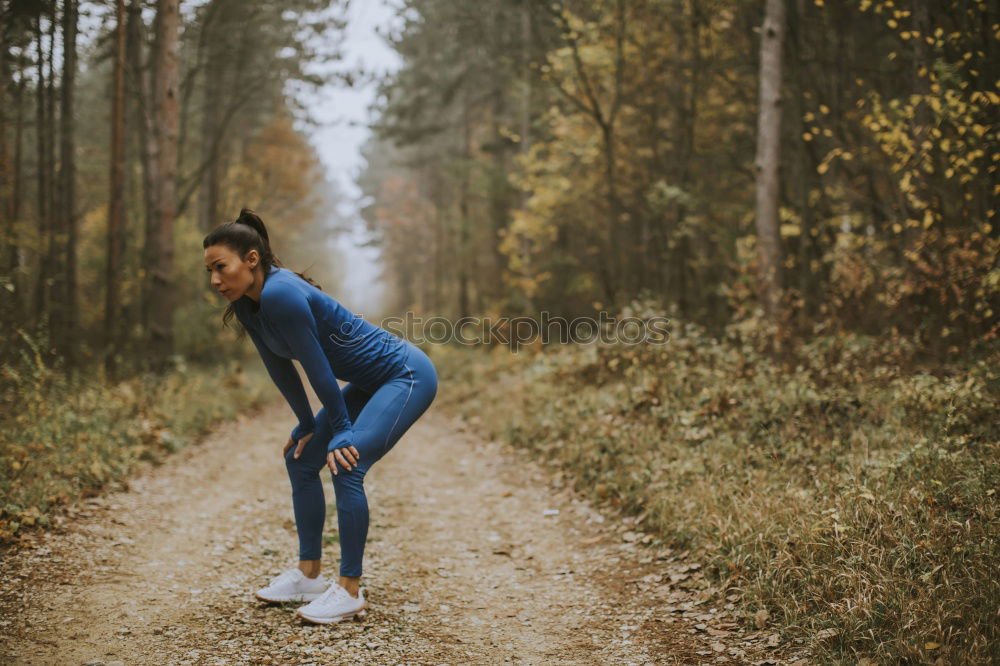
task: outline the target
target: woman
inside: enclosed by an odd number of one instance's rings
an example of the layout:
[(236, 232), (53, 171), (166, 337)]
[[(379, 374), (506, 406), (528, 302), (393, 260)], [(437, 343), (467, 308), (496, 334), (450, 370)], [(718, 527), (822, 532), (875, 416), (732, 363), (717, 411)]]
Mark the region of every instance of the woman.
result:
[[(362, 479), (373, 464), (383, 457), (431, 403), (437, 391), (437, 373), (429, 358), (417, 347), (352, 313), (303, 275), (282, 267), (270, 248), (268, 234), (260, 217), (244, 208), (237, 220), (217, 226), (203, 241), (205, 264), (213, 286), (230, 301), (223, 319), (227, 324), (234, 314), (252, 339), (270, 375), (299, 421), (282, 449), (292, 488), (292, 500), (299, 542), (299, 565), (283, 572), (255, 594), (265, 601), (311, 601), (296, 612), (305, 620), (317, 623), (335, 622), (364, 614), (365, 600), (359, 583), (370, 516)], [(341, 556), (339, 581), (327, 584), (320, 572), (322, 537), (326, 505), (320, 472), (325, 465), (330, 468), (335, 491)], [(323, 407), (314, 416), (292, 359), (298, 359)], [(350, 382), (341, 390), (337, 382), (338, 376)]]

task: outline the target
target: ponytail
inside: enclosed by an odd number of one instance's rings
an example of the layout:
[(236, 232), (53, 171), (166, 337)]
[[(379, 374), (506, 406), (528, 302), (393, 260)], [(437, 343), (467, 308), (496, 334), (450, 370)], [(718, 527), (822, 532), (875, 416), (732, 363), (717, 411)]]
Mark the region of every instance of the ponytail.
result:
[[(272, 267), (283, 267), (281, 263), (271, 250), (268, 232), (261, 218), (250, 208), (243, 208), (236, 220), (222, 224), (211, 231), (203, 240), (203, 249), (218, 244), (227, 245), (244, 260), (250, 250), (257, 250), (260, 256), (261, 266), (266, 279)], [(223, 316), (223, 324), (227, 326), (235, 314), (232, 303), (229, 303)], [(300, 272), (292, 271), (299, 277), (318, 289), (322, 290), (321, 286)], [(237, 337), (242, 337), (246, 333), (241, 326)]]

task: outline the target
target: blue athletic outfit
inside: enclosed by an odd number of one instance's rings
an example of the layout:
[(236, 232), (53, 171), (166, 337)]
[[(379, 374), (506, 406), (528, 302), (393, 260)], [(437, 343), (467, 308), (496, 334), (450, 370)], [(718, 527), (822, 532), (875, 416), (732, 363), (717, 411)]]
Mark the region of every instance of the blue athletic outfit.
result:
[[(320, 559), (326, 506), (320, 471), (325, 467), (328, 450), (353, 445), (360, 455), (356, 467), (349, 471), (338, 464), (338, 474), (331, 473), (335, 490), (341, 553), (340, 576), (360, 577), (369, 521), (368, 505), (362, 481), (369, 468), (387, 452), (430, 405), (436, 395), (438, 380), (435, 368), (425, 353), (413, 344), (353, 314), (339, 302), (286, 268), (272, 266), (262, 287), (259, 304), (246, 295), (233, 302), (234, 313), (250, 335), (270, 375), (299, 421), (290, 434), (295, 443), (310, 432), (314, 433), (297, 460), (293, 456), (295, 445), (286, 452), (285, 461), (292, 487), (292, 500), (299, 540), (299, 559)], [(322, 404), (315, 418), (292, 358), (299, 361)], [(338, 376), (349, 382), (342, 390), (337, 383)]]

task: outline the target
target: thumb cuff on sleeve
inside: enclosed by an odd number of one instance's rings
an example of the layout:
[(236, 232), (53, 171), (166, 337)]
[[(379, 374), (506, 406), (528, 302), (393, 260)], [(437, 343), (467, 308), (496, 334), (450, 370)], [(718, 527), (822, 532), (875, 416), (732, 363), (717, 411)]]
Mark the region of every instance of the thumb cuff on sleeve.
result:
[(328, 452), (332, 452), (336, 449), (356, 444), (355, 443), (355, 434), (352, 428), (335, 433), (328, 445)]

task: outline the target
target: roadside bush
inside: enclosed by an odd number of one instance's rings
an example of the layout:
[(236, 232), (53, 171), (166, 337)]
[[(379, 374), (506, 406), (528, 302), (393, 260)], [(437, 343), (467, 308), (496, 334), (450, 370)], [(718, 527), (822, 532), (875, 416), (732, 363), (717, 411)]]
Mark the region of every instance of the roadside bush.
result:
[(818, 336), (773, 360), (759, 352), (760, 343), (736, 332), (717, 340), (692, 324), (673, 325), (669, 342), (661, 345), (598, 344), (553, 346), (536, 353), (440, 347), (431, 350), (445, 377), (443, 401), (496, 437), (537, 454), (541, 462), (560, 468), (582, 494), (641, 517), (643, 527), (674, 547), (697, 549), (720, 592), (740, 594), (747, 619), (763, 608), (793, 637), (809, 641), (818, 658), (853, 663), (864, 657), (888, 663), (941, 660), (945, 663), (986, 663), (1000, 658), (995, 599), (1000, 598), (1000, 515), (996, 492), (1000, 482), (999, 353), (963, 365), (934, 368), (899, 365), (908, 352), (897, 340), (855, 335), (837, 338)]
[(250, 409), (273, 397), (274, 392), (259, 362), (245, 362), (239, 359), (207, 366), (179, 364), (166, 375), (144, 375), (109, 386), (99, 373), (72, 379), (59, 369), (48, 366), (31, 340), (19, 360), (4, 364), (1, 369), (3, 410), (0, 423), (0, 547), (15, 544), (27, 529), (45, 529), (59, 508), (80, 498), (95, 495), (121, 481), (141, 460), (157, 464), (168, 454), (189, 444), (219, 421)]

